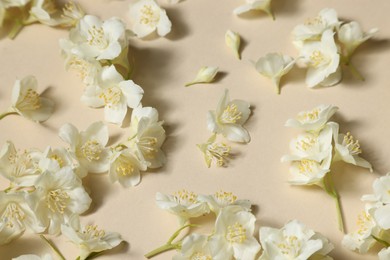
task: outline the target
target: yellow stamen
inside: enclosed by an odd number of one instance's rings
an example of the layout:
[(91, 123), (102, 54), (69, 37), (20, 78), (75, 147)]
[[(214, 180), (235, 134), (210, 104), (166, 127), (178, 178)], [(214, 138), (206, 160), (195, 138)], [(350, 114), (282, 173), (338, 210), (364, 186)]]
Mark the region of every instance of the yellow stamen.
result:
[(160, 18), (159, 12), (154, 12), (154, 11), (151, 5), (144, 5), (140, 12), (141, 12), (140, 23), (152, 27), (156, 26)]
[(64, 191), (60, 189), (55, 189), (57, 190), (51, 190), (48, 194), (46, 200), (46, 204), (49, 209), (54, 213), (59, 212), (57, 213), (63, 214), (68, 204), (70, 196)]
[(86, 159), (91, 162), (94, 161), (96, 161), (100, 159), (100, 156), (103, 150), (103, 148), (99, 142), (95, 140), (89, 140), (82, 146), (81, 146), (79, 154), (80, 155)]
[(360, 147), (359, 141), (354, 139), (354, 137), (349, 133), (351, 132), (346, 132), (348, 133), (344, 136), (342, 144), (347, 147), (351, 154), (353, 155), (357, 155), (361, 153), (362, 153), (362, 151)]
[(236, 222), (235, 224), (231, 225), (228, 226), (227, 230), (226, 239), (231, 243), (243, 243), (246, 239), (246, 230), (240, 223)]
[(220, 118), (220, 121), (223, 123), (230, 123), (234, 124), (239, 120), (241, 119), (242, 114), (238, 109), (237, 105), (233, 104), (231, 104), (227, 106), (223, 112)]

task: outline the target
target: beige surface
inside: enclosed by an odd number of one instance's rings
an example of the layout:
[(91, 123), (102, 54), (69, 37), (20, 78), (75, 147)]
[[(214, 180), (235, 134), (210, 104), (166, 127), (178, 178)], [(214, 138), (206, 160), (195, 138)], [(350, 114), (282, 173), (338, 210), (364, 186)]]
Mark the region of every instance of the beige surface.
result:
[[(299, 131), (283, 127), (285, 120), (299, 112), (321, 104), (333, 104), (341, 107), (334, 120), (340, 123), (342, 131), (352, 131), (361, 142), (365, 158), (372, 162), (376, 172), (372, 174), (364, 169), (339, 164), (335, 166), (337, 187), (342, 197), (347, 230), (353, 231), (357, 215), (365, 206), (360, 200), (361, 195), (371, 193), (372, 180), (390, 170), (389, 108), (390, 28), (389, 24), (390, 2), (386, 0), (369, 1), (365, 0), (274, 0), (275, 22), (264, 15), (243, 19), (232, 15), (232, 10), (245, 1), (225, 0), (185, 0), (180, 4), (170, 6), (161, 1), (173, 23), (173, 30), (169, 37), (148, 41), (131, 40), (136, 61), (135, 81), (145, 89), (144, 105), (155, 106), (163, 119), (169, 136), (163, 148), (169, 158), (165, 168), (144, 175), (141, 184), (134, 188), (124, 189), (117, 183), (111, 185), (107, 176), (90, 176), (85, 181), (93, 199), (93, 209), (82, 218), (83, 223), (94, 223), (105, 229), (120, 232), (129, 244), (100, 259), (143, 259), (143, 254), (164, 243), (178, 225), (175, 217), (157, 208), (154, 198), (156, 192), (170, 193), (182, 188), (205, 194), (211, 194), (220, 189), (234, 192), (239, 198), (250, 199), (256, 207), (257, 226), (265, 225), (279, 227), (291, 219), (298, 219), (328, 237), (336, 247), (331, 255), (336, 259), (376, 259), (375, 254), (360, 256), (341, 247), (342, 234), (338, 231), (334, 203), (322, 190), (294, 187), (287, 185), (288, 165), (280, 163), (280, 157), (288, 152), (289, 142)], [(56, 133), (62, 124), (69, 122), (84, 130), (92, 122), (103, 119), (103, 110), (90, 109), (79, 101), (84, 86), (74, 73), (65, 71), (58, 44), (58, 39), (67, 37), (67, 32), (38, 25), (28, 26), (13, 42), (7, 39), (0, 40), (0, 110), (6, 109), (10, 101), (11, 89), (16, 78), (32, 74), (38, 78), (40, 90), (47, 89), (45, 95), (54, 99), (57, 105), (55, 113), (46, 123), (39, 125), (16, 116), (10, 116), (0, 122), (0, 144), (12, 139), (18, 148), (64, 146)], [(290, 32), (295, 25), (316, 14), (324, 7), (336, 8), (341, 19), (358, 20), (366, 30), (377, 26), (380, 30), (375, 41), (371, 41), (360, 48), (352, 60), (368, 80), (360, 82), (346, 73), (342, 84), (332, 88), (313, 90), (305, 88), (303, 71), (295, 70), (283, 80), (282, 96), (275, 95), (270, 83), (255, 72), (249, 62), (271, 51), (278, 51), (295, 56), (296, 52), (291, 43)], [(253, 114), (246, 125), (253, 139), (248, 145), (231, 144), (237, 155), (228, 168), (207, 168), (195, 145), (206, 140), (210, 134), (206, 128), (206, 112), (214, 108), (225, 88), (229, 88), (232, 97), (247, 100), (252, 104)], [(9, 259), (21, 254), (51, 252), (37, 236), (27, 235), (7, 246), (0, 247), (0, 259)], [(80, 0), (86, 11), (105, 19), (115, 15), (125, 19), (128, 1)], [(199, 68), (204, 65), (219, 66), (224, 75), (214, 84), (184, 88), (183, 84), (192, 79)], [(241, 61), (236, 60), (224, 44), (224, 33), (228, 28), (240, 33), (245, 42)], [(76, 247), (59, 236), (55, 242), (69, 259), (74, 259), (77, 254)], [(125, 128), (109, 125), (112, 144), (127, 133)], [(173, 253), (166, 253), (154, 259), (170, 259)]]

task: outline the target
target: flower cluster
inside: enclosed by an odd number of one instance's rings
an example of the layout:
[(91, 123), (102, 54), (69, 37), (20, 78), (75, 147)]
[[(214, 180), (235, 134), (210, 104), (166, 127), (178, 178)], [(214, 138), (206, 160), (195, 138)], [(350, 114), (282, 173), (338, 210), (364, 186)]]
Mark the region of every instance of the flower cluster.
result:
[(41, 96), (37, 91), (38, 86), (37, 79), (33, 76), (28, 76), (20, 80), (16, 80), (12, 92), (11, 105), (4, 113), (0, 114), (0, 120), (6, 116), (13, 114), (18, 114), (26, 118), (36, 122), (41, 122), (45, 121), (50, 117), (53, 112), (54, 108), (54, 102), (47, 98)]
[(345, 247), (351, 250), (356, 251), (362, 254), (367, 253), (376, 243), (383, 247), (378, 256), (380, 260), (385, 260), (390, 258), (390, 192), (389, 194), (390, 186), (390, 173), (375, 180), (373, 184), (373, 189), (374, 193), (369, 195), (365, 195), (362, 197), (362, 201), (366, 202), (365, 210), (360, 215), (357, 221), (358, 229), (355, 231), (346, 235), (345, 236), (342, 242)]
[(199, 144), (198, 147), (204, 155), (207, 166), (210, 167), (212, 161), (215, 160), (218, 166), (225, 166), (228, 160), (231, 148), (224, 143), (216, 142), (217, 134), (221, 134), (228, 140), (233, 142), (246, 143), (250, 142), (250, 136), (247, 130), (242, 126), (248, 119), (251, 112), (249, 103), (242, 100), (230, 100), (229, 91), (226, 89), (222, 97), (219, 102), (215, 111), (209, 111), (207, 115), (207, 127), (213, 134), (206, 143)]
[[(322, 259), (333, 259), (326, 255), (333, 249), (333, 245), (322, 235), (311, 230), (301, 223), (295, 220), (288, 223), (280, 230), (268, 227), (260, 227), (260, 243), (254, 238), (256, 217), (251, 213), (251, 202), (247, 200), (238, 200), (236, 196), (230, 192), (219, 191), (213, 195), (199, 195), (185, 190), (181, 190), (171, 195), (157, 193), (156, 198), (158, 207), (178, 216), (181, 227), (172, 236), (165, 245), (150, 252), (144, 256), (149, 258), (166, 251), (175, 249), (180, 252), (172, 258), (176, 260), (205, 259), (225, 260), (229, 259), (248, 260), (255, 259), (262, 248), (262, 253), (259, 259), (263, 260), (282, 259)], [(213, 212), (216, 216), (213, 232), (209, 235), (195, 233), (191, 233), (175, 243), (174, 241), (183, 229), (197, 226), (190, 224), (190, 220), (209, 213)]]
[(105, 120), (111, 123), (121, 125), (127, 113), (128, 108), (135, 108), (141, 105), (141, 100), (144, 93), (143, 89), (132, 81), (128, 79), (131, 73), (131, 68), (128, 57), (128, 34), (125, 28), (125, 24), (119, 18), (111, 18), (105, 21), (100, 20), (97, 16), (85, 15), (69, 33), (69, 39), (61, 39), (60, 44), (65, 61), (66, 68), (77, 71), (86, 86), (84, 93), (81, 99), (86, 105), (93, 108), (104, 107)]
[(292, 185), (316, 185), (322, 188), (337, 201), (339, 212), (340, 229), (343, 229), (339, 201), (339, 197), (332, 183), (331, 176), (331, 166), (333, 162), (341, 161), (372, 170), (371, 164), (359, 156), (362, 152), (359, 142), (348, 132), (345, 134), (339, 132), (339, 124), (335, 122), (330, 122), (329, 120), (339, 108), (331, 105), (321, 105), (309, 111), (304, 111), (299, 113), (296, 118), (290, 119), (286, 122), (285, 126), (299, 128), (306, 131), (291, 141), (290, 145), (291, 155), (286, 155), (282, 157), (282, 161), (291, 163), (290, 169), (291, 177), (289, 181)]
[(62, 5), (58, 1), (52, 0), (15, 0), (11, 1), (0, 1), (0, 30), (7, 21), (11, 26), (7, 36), (13, 39), (24, 26), (34, 23), (41, 23), (50, 26), (55, 26), (68, 28), (73, 27), (84, 14), (84, 12), (78, 4), (76, 4), (71, 0)]
[[(293, 30), (292, 34), (293, 38), (293, 43), (299, 51), (299, 55), (295, 63), (302, 67), (307, 68), (306, 79), (306, 83), (309, 88), (333, 86), (339, 83), (342, 78), (342, 65), (347, 66), (354, 75), (360, 79), (364, 79), (356, 69), (351, 62), (351, 57), (358, 46), (372, 37), (378, 30), (375, 28), (370, 30), (366, 33), (362, 30), (360, 25), (355, 21), (347, 22), (339, 21), (336, 10), (327, 8), (320, 11), (317, 17), (308, 19), (304, 24), (297, 25)], [(277, 88), (277, 92), (280, 93), (279, 86), (279, 81), (281, 77), (289, 71), (294, 63), (294, 59), (285, 55), (275, 53), (271, 53), (259, 59), (255, 66), (258, 72), (273, 81)]]
[[(76, 163), (73, 159), (71, 153), (62, 148), (54, 149), (48, 147), (44, 152), (34, 149), (30, 149), (22, 151), (16, 149), (13, 143), (9, 141), (0, 150), (0, 174), (11, 182), (8, 189), (0, 192), (0, 244), (6, 244), (23, 235), (26, 229), (36, 233), (46, 232), (52, 235), (57, 235), (62, 233), (81, 248), (80, 259), (84, 259), (94, 252), (100, 252), (117, 246), (122, 240), (118, 233), (112, 233), (108, 236), (102, 231), (98, 234), (93, 230), (84, 233), (82, 238), (75, 240), (71, 232), (77, 232), (76, 226), (80, 228), (79, 215), (84, 213), (90, 208), (91, 198), (83, 186)], [(106, 246), (98, 246), (102, 243)]]

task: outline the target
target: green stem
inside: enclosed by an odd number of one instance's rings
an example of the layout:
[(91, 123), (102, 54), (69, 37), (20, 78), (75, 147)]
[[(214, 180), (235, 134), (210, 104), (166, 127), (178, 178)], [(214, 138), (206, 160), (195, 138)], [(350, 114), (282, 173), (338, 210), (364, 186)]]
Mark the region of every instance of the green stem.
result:
[(328, 173), (323, 180), (324, 188), (327, 193), (335, 200), (337, 213), (338, 222), (339, 230), (344, 233), (344, 224), (342, 210), (340, 199), (340, 197), (333, 184), (330, 173)]
[(371, 235), (375, 240), (386, 247), (390, 247), (390, 243), (388, 243), (388, 242), (373, 235)]
[(3, 112), (5, 113), (0, 114), (0, 120), (9, 115), (16, 114), (18, 113), (14, 111), (6, 111), (8, 112)]
[(93, 252), (88, 255), (85, 259), (85, 260), (89, 260), (97, 257), (104, 254), (105, 251), (101, 251), (99, 252)]
[(346, 63), (346, 65), (349, 69), (350, 71), (353, 75), (353, 76), (362, 81), (365, 81), (365, 79), (362, 75), (357, 69), (351, 62), (347, 62), (349, 63)]
[(24, 26), (22, 22), (19, 20), (15, 20), (15, 21), (9, 33), (8, 32), (8, 36), (10, 39), (14, 39), (18, 34)]
[(57, 255), (61, 260), (66, 260), (65, 258), (55, 245), (43, 235), (40, 235), (40, 236), (50, 247)]
[(169, 251), (175, 249), (180, 249), (180, 243), (177, 243), (173, 244), (166, 244), (158, 248), (157, 248), (146, 254), (145, 253), (145, 257), (149, 259), (155, 256), (164, 252)]

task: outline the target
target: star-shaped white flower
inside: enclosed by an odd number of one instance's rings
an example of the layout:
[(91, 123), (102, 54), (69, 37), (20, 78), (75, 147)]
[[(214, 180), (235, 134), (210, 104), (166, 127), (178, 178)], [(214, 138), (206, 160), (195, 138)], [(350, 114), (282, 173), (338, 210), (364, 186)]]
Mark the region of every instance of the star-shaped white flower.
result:
[(248, 143), (250, 140), (250, 136), (247, 130), (242, 126), (247, 120), (251, 112), (250, 109), (250, 105), (248, 102), (241, 100), (234, 100), (230, 101), (229, 91), (226, 89), (217, 106), (217, 109), (214, 111), (209, 111), (207, 115), (207, 126), (210, 131), (217, 134), (221, 134), (229, 140), (236, 142)]
[(160, 7), (154, 0), (138, 0), (131, 4), (130, 3), (129, 12), (129, 18), (132, 24), (132, 31), (140, 38), (147, 36), (156, 31), (159, 36), (164, 36), (168, 34), (171, 30), (172, 24), (167, 15), (165, 10)]
[(221, 191), (219, 191), (212, 195), (199, 195), (199, 200), (207, 203), (211, 211), (215, 213), (218, 217), (218, 215), (222, 209), (228, 206), (232, 206), (233, 205), (242, 207), (242, 210), (250, 211), (251, 207), (251, 202), (248, 200), (238, 200), (236, 195), (235, 195), (231, 192)]

